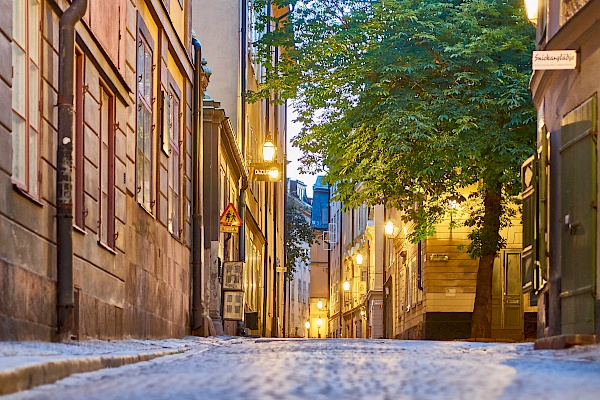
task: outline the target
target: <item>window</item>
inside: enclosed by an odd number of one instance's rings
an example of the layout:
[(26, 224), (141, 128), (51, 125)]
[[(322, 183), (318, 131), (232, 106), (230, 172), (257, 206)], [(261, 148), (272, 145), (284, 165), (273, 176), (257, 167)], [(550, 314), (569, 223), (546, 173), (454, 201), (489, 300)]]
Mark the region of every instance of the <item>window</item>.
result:
[(23, 0), (13, 2), (13, 31), (12, 54), (13, 79), (12, 98), (12, 119), (13, 169), (12, 178), (14, 183), (23, 191), (35, 198), (39, 199), (40, 173), (39, 163), (40, 155), (40, 87), (39, 83), (40, 47), (40, 4), (38, 0)]
[(75, 97), (75, 122), (74, 155), (74, 186), (73, 184), (74, 194), (73, 204), (74, 210), (74, 225), (81, 229), (85, 229), (84, 190), (84, 93), (84, 56), (79, 52), (77, 52), (75, 66), (75, 82), (76, 86)]
[(115, 240), (114, 209), (114, 102), (114, 97), (101, 84), (100, 89), (100, 106), (99, 110), (100, 118), (100, 165), (99, 172), (100, 190), (99, 213), (99, 231), (98, 229), (99, 240), (110, 248), (114, 247)]
[(153, 117), (153, 105), (154, 101), (153, 92), (153, 75), (154, 67), (153, 63), (152, 42), (149, 41), (150, 37), (141, 18), (139, 18), (138, 22), (140, 29), (138, 40), (137, 57), (137, 77), (138, 81), (137, 90), (137, 130), (136, 171), (137, 201), (150, 212), (154, 205), (152, 189), (153, 154), (152, 150), (153, 144), (153, 132), (154, 128)]
[(181, 120), (180, 101), (176, 89), (171, 88), (171, 92), (166, 96), (165, 101), (167, 112), (167, 122), (169, 146), (168, 177), (168, 227), (170, 232), (175, 236), (179, 238), (182, 231), (180, 225), (181, 204), (180, 195), (181, 187), (180, 183), (181, 165), (181, 159), (180, 155), (181, 149)]

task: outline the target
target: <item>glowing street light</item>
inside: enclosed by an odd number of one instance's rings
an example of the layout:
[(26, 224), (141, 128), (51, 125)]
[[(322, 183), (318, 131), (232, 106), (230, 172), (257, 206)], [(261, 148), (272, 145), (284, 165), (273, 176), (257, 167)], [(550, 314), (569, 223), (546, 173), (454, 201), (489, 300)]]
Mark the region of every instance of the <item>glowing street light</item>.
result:
[(362, 265), (363, 261), (363, 257), (362, 254), (358, 253), (356, 256), (356, 262), (358, 265)]
[(527, 17), (530, 22), (535, 26), (537, 23), (538, 15), (539, 1), (537, 0), (525, 0), (525, 5)]
[(322, 318), (318, 318), (317, 321), (318, 334), (318, 338), (322, 337), (320, 335), (320, 328), (323, 324), (323, 322)]
[(317, 307), (318, 309), (322, 309), (323, 305), (323, 303), (320, 299), (317, 303)]
[(390, 237), (393, 235), (394, 231), (394, 223), (390, 220), (386, 222), (384, 226), (384, 231), (386, 236)]
[(275, 156), (275, 146), (271, 140), (267, 139), (263, 145), (263, 161), (266, 162), (271, 162), (274, 160)]
[(345, 291), (349, 291), (350, 287), (350, 283), (349, 281), (345, 281), (344, 283), (343, 281), (343, 290)]

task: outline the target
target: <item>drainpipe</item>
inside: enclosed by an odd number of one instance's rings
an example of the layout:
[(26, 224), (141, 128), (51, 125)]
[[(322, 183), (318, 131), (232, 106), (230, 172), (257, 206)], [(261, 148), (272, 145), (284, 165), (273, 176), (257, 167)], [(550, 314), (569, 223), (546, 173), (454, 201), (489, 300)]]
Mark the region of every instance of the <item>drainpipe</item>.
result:
[[(240, 23), (241, 27), (240, 42), (241, 53), (240, 56), (240, 79), (241, 105), (240, 116), (241, 120), (239, 124), (240, 130), (240, 149), (243, 161), (246, 161), (246, 144), (245, 140), (246, 136), (246, 95), (247, 85), (246, 83), (247, 73), (247, 6), (248, 8), (247, 0), (241, 0), (241, 19)], [(239, 215), (243, 226), (239, 229), (238, 241), (238, 260), (245, 263), (245, 232), (246, 226), (245, 222), (246, 200), (246, 193), (248, 182), (242, 182), (240, 189), (238, 204)]]
[(194, 49), (194, 78), (193, 103), (192, 107), (193, 117), (192, 131), (193, 143), (192, 168), (193, 184), (192, 245), (192, 324), (191, 328), (192, 334), (197, 334), (203, 336), (207, 334), (204, 329), (204, 306), (202, 300), (202, 232), (201, 228), (202, 224), (202, 205), (200, 200), (201, 186), (201, 145), (202, 137), (201, 133), (203, 92), (202, 79), (201, 79), (203, 71), (201, 63), (202, 57), (202, 50), (200, 42), (194, 37), (192, 41)]
[(75, 25), (85, 14), (87, 7), (87, 0), (74, 0), (71, 5), (62, 15), (59, 22), (59, 64), (58, 119), (57, 168), (56, 178), (57, 238), (57, 267), (58, 313), (57, 327), (59, 340), (70, 340), (74, 327), (73, 262), (72, 230), (73, 226), (72, 169), (73, 160), (72, 155), (73, 146), (74, 86), (75, 34)]

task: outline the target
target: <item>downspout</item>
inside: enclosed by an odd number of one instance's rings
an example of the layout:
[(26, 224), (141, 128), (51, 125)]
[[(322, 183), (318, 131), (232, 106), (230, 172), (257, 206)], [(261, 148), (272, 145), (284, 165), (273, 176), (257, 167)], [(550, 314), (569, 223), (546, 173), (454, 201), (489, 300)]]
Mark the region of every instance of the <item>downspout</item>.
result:
[(202, 75), (203, 71), (201, 63), (202, 57), (202, 50), (200, 42), (193, 36), (192, 41), (194, 49), (194, 84), (192, 111), (193, 115), (192, 132), (193, 141), (192, 168), (193, 183), (192, 246), (192, 321), (191, 332), (195, 335), (205, 336), (207, 333), (204, 329), (204, 306), (202, 302), (202, 229), (202, 205), (200, 200), (201, 186), (201, 170), (200, 166), (202, 161), (201, 157), (202, 141), (201, 133), (203, 93), (202, 80)]
[(268, 214), (267, 210), (268, 196), (268, 188), (266, 183), (265, 186), (265, 201), (264, 224), (264, 234), (266, 239), (264, 246), (264, 255), (263, 266), (264, 270), (263, 275), (263, 322), (263, 336), (266, 337), (267, 308), (268, 290), (268, 235)]
[[(240, 60), (240, 76), (241, 98), (241, 105), (240, 116), (241, 120), (239, 124), (240, 130), (240, 149), (243, 160), (246, 161), (246, 111), (247, 113), (246, 99), (247, 83), (246, 85), (247, 71), (247, 0), (241, 0), (241, 30), (240, 45), (241, 49)], [(240, 189), (239, 204), (238, 210), (243, 224), (245, 220), (245, 209), (246, 205), (245, 196), (245, 192), (247, 188), (247, 183), (243, 183)], [(239, 237), (239, 260), (245, 262), (245, 223), (240, 230)]]
[[(247, 85), (246, 83), (247, 73), (247, 6), (248, 8), (247, 0), (241, 0), (241, 23), (240, 46), (241, 50), (240, 59), (240, 75), (241, 105), (240, 116), (241, 120), (239, 124), (240, 132), (240, 150), (242, 158), (246, 163), (246, 108), (246, 97)], [(245, 254), (245, 232), (246, 226), (245, 222), (246, 200), (246, 193), (248, 182), (243, 181), (240, 188), (238, 204), (239, 215), (243, 226), (239, 229), (238, 260), (245, 263), (246, 259)]]
[(74, 327), (73, 261), (73, 246), (72, 239), (73, 217), (72, 176), (73, 125), (74, 109), (73, 99), (74, 95), (75, 29), (75, 25), (85, 14), (87, 7), (87, 0), (74, 0), (69, 8), (63, 12), (59, 22), (59, 52), (58, 129), (56, 187), (57, 237), (57, 293), (58, 301), (57, 320), (58, 340), (62, 341), (71, 339)]
[(274, 183), (273, 192), (273, 220), (274, 224), (273, 229), (273, 246), (272, 244), (273, 252), (273, 263), (274, 271), (273, 269), (274, 283), (273, 287), (274, 305), (274, 319), (275, 337), (280, 337), (279, 327), (278, 323), (279, 319), (279, 313), (280, 309), (279, 304), (280, 302), (278, 296), (279, 295), (278, 288), (278, 274), (277, 270), (278, 266), (277, 251), (277, 188), (276, 183)]

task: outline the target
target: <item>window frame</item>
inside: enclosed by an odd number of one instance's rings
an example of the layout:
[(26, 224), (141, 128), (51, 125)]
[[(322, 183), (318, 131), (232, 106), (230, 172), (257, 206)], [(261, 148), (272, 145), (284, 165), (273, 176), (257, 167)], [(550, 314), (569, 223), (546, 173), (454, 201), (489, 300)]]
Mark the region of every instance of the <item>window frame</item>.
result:
[[(99, 116), (100, 126), (98, 138), (99, 138), (99, 165), (98, 172), (99, 178), (98, 219), (98, 241), (109, 248), (114, 249), (116, 240), (115, 235), (115, 110), (115, 95), (108, 89), (106, 84), (101, 81), (99, 85)], [(104, 165), (104, 133), (108, 134), (107, 143), (107, 157), (106, 165)], [(106, 209), (104, 214), (104, 193), (102, 188), (105, 178), (107, 190), (106, 195)], [(105, 119), (103, 114), (106, 110), (106, 120), (107, 126), (105, 132), (103, 125)], [(108, 99), (106, 104), (104, 104), (104, 96)], [(106, 233), (103, 231), (106, 226)]]
[(78, 49), (76, 50), (75, 67), (75, 117), (74, 121), (75, 125), (74, 134), (74, 165), (73, 198), (73, 225), (85, 232), (85, 218), (87, 214), (85, 210), (84, 179), (84, 126), (85, 104), (84, 97), (85, 73), (84, 75), (85, 65), (85, 60), (83, 52)]
[[(176, 239), (181, 239), (183, 235), (182, 212), (182, 180), (181, 172), (183, 169), (183, 162), (181, 156), (183, 143), (182, 128), (182, 120), (183, 114), (181, 106), (181, 92), (171, 76), (166, 94), (169, 98), (170, 104), (170, 112), (167, 129), (168, 137), (162, 140), (168, 144), (167, 192), (168, 211), (167, 222), (169, 231)], [(163, 134), (165, 134), (165, 127), (163, 127)], [(176, 214), (176, 219), (172, 216)], [(175, 183), (175, 177), (178, 177)]]
[[(13, 93), (11, 101), (11, 116), (13, 124), (12, 131), (13, 136), (12, 145), (13, 155), (11, 181), (14, 187), (31, 199), (39, 203), (41, 199), (41, 153), (42, 133), (41, 126), (42, 116), (41, 97), (42, 53), (41, 49), (42, 37), (42, 26), (43, 2), (37, 0), (23, 1), (23, 14), (19, 19), (25, 22), (23, 29), (23, 38), (24, 43), (20, 43), (15, 36), (18, 26), (14, 2), (13, 5), (13, 36), (11, 42), (12, 59), (11, 64), (13, 75)], [(15, 50), (22, 51), (25, 64), (22, 66), (24, 95), (23, 110), (15, 110), (15, 67)], [(15, 121), (18, 117), (25, 126), (22, 149), (15, 149), (15, 138), (17, 133), (15, 129)], [(16, 166), (23, 169), (22, 177), (15, 177), (15, 155), (17, 151), (23, 155), (22, 165)], [(31, 3), (33, 1), (37, 4), (37, 20), (31, 25)], [(33, 64), (37, 69), (36, 84), (32, 89), (31, 68)], [(32, 147), (31, 140), (32, 131), (35, 132), (36, 143)], [(37, 88), (37, 92), (32, 94), (31, 90)], [(32, 59), (33, 52), (37, 52), (34, 59)], [(38, 101), (32, 104), (32, 97)], [(36, 122), (31, 121), (34, 119), (33, 114), (35, 114)], [(36, 37), (32, 37), (32, 32), (35, 32)], [(37, 40), (33, 46), (32, 40)]]
[[(154, 157), (154, 132), (155, 128), (154, 115), (154, 105), (156, 98), (154, 94), (155, 87), (154, 82), (155, 78), (154, 41), (150, 33), (141, 16), (138, 11), (138, 23), (136, 49), (136, 163), (135, 165), (136, 173), (135, 177), (136, 181), (136, 200), (149, 214), (153, 215), (153, 210), (155, 203), (154, 199), (155, 195), (153, 180), (155, 164)], [(148, 132), (143, 132), (143, 136), (140, 144), (140, 129), (144, 129), (141, 125), (143, 122), (141, 117), (141, 111), (145, 111), (149, 120), (147, 126)], [(148, 60), (145, 54), (149, 54), (151, 65), (148, 71), (145, 62), (140, 73), (140, 48), (144, 48), (144, 61)], [(150, 72), (149, 81), (149, 88), (145, 88), (142, 94), (140, 90), (140, 84), (146, 81), (145, 73)], [(147, 167), (150, 171), (146, 171), (145, 160), (149, 161)], [(141, 154), (144, 160), (140, 160), (140, 147), (142, 147)], [(145, 149), (145, 142), (149, 142), (148, 149)]]

